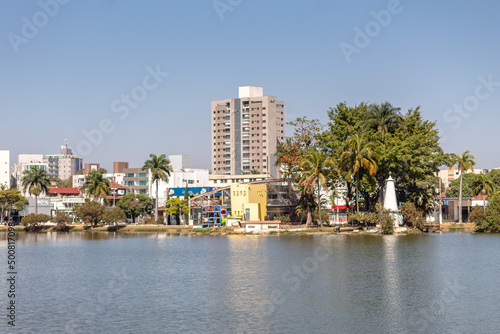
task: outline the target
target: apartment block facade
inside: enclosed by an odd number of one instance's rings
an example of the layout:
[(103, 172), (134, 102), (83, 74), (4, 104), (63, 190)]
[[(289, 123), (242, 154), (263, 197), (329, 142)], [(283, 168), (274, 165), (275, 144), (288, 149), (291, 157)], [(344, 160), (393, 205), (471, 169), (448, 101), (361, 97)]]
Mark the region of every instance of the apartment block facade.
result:
[(63, 180), (67, 180), (83, 168), (82, 167), (83, 162), (82, 158), (77, 156), (73, 155), (72, 150), (68, 145), (68, 141), (65, 139), (65, 145), (60, 147), (60, 152), (56, 155), (48, 155), (44, 158), (48, 164), (48, 171), (51, 176), (59, 178)]
[(221, 175), (233, 175), (253, 172), (261, 174), (269, 174), (273, 177), (279, 177), (279, 171), (275, 164), (276, 160), (275, 155), (278, 143), (284, 141), (284, 101), (279, 101), (273, 96), (264, 96), (262, 87), (247, 86), (239, 88), (239, 94), (238, 98), (211, 101), (211, 150), (212, 174)]

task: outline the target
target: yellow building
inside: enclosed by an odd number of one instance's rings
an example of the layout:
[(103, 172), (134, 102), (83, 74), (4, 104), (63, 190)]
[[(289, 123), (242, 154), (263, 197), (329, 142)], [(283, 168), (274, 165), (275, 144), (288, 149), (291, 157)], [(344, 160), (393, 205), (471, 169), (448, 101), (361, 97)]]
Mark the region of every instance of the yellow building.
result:
[(231, 213), (233, 217), (240, 217), (246, 221), (264, 221), (267, 214), (267, 184), (231, 184)]

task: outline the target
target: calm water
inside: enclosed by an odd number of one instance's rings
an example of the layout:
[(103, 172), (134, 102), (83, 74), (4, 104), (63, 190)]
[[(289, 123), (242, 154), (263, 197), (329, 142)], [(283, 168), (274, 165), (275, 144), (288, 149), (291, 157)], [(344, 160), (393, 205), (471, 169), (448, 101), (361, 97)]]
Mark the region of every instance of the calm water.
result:
[[(500, 309), (500, 235), (475, 235), (462, 233), (403, 236), (292, 236), (285, 237), (243, 236), (208, 237), (204, 236), (170, 236), (163, 234), (109, 234), (84, 232), (67, 234), (17, 234), (18, 273), (17, 292), (18, 314), (15, 331), (6, 329), (6, 317), (2, 314), (0, 332), (31, 333), (498, 333)], [(0, 297), (2, 311), (7, 307), (6, 258), (6, 241), (3, 233), (0, 242)]]

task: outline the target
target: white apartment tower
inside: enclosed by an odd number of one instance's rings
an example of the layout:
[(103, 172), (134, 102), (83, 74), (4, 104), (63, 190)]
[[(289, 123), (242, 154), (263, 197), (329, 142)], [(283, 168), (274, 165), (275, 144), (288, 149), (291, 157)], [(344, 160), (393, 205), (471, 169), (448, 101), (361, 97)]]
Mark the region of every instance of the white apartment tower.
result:
[(278, 143), (282, 142), (284, 138), (284, 101), (279, 101), (273, 96), (264, 96), (262, 87), (247, 86), (239, 88), (239, 98), (211, 101), (211, 133), (212, 173), (222, 175), (233, 175), (254, 172), (261, 174), (269, 174), (273, 177), (279, 177), (278, 169), (275, 165), (276, 159), (275, 155)]

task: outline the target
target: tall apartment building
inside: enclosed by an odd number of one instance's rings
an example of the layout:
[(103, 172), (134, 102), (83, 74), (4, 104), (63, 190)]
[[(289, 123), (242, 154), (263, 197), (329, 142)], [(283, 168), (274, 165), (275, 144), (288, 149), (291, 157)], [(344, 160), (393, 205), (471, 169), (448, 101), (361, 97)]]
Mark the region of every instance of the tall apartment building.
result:
[(68, 145), (67, 139), (65, 141), (65, 145), (60, 147), (60, 153), (57, 155), (48, 155), (44, 158), (48, 164), (49, 169), (48, 171), (51, 176), (61, 178), (59, 179), (65, 180), (69, 178), (78, 172), (82, 167), (82, 158), (77, 156), (73, 155), (72, 150)]
[(256, 171), (260, 174), (269, 174), (273, 177), (279, 177), (279, 172), (275, 164), (276, 160), (275, 155), (278, 143), (282, 142), (284, 138), (284, 101), (279, 101), (273, 96), (264, 96), (262, 87), (247, 86), (239, 88), (239, 97), (235, 98), (213, 101), (211, 103), (211, 148), (212, 174), (225, 175), (234, 175)]
[(10, 188), (10, 151), (8, 150), (0, 150), (0, 185), (4, 185), (5, 187)]

